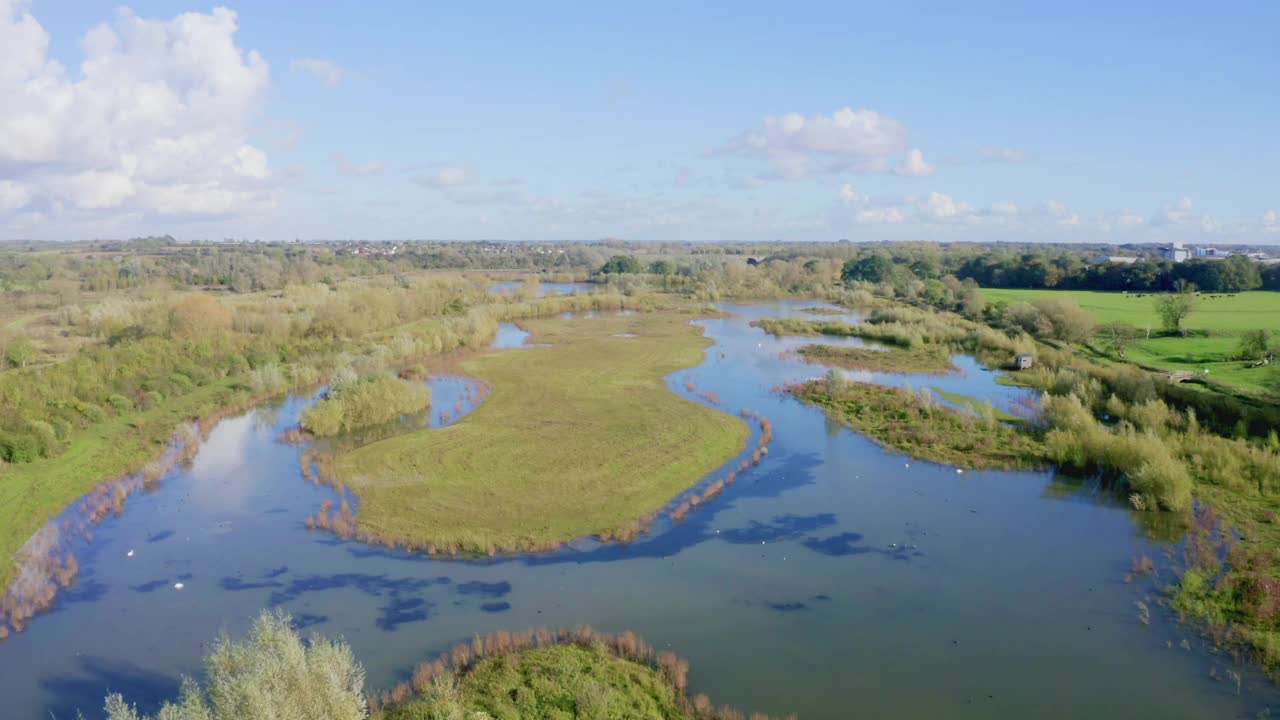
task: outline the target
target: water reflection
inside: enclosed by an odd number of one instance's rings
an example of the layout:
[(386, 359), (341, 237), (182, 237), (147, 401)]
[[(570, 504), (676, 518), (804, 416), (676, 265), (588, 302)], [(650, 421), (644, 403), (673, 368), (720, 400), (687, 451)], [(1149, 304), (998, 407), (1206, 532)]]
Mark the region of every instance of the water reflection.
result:
[[(630, 545), (579, 541), (557, 553), (467, 561), (431, 558), (349, 542), (306, 530), (303, 521), (331, 491), (302, 481), (298, 448), (276, 441), (310, 399), (299, 398), (219, 424), (190, 467), (173, 473), (94, 531), (94, 543), (80, 550), (82, 580), (22, 634), (0, 643), (0, 686), (7, 719), (98, 716), (105, 691), (123, 691), (147, 709), (177, 692), (180, 673), (195, 674), (208, 641), (222, 630), (241, 634), (260, 607), (276, 607), (291, 612), (299, 625), (346, 638), (368, 670), (370, 686), (385, 687), (404, 679), (412, 665), (461, 640), (492, 631), (589, 623), (609, 630), (632, 629), (692, 660), (694, 690), (751, 710), (813, 718), (860, 716), (909, 718), (1248, 717), (1275, 701), (1273, 686), (1255, 672), (1244, 672), (1243, 694), (1209, 679), (1209, 671), (1231, 661), (1203, 651), (1192, 634), (1154, 607), (1150, 627), (1138, 622), (1132, 604), (1149, 590), (1122, 583), (1133, 556), (1160, 556), (1163, 529), (1144, 526), (1103, 483), (1044, 472), (965, 472), (902, 457), (829, 422), (823, 414), (774, 391), (777, 386), (823, 372), (785, 354), (810, 339), (774, 338), (748, 325), (753, 318), (804, 315), (807, 302), (721, 306), (733, 316), (699, 321), (715, 344), (700, 366), (671, 375), (668, 387), (688, 398), (714, 391), (727, 411), (749, 408), (772, 420), (775, 436), (767, 458), (681, 522), (661, 521)], [(995, 384), (992, 374), (960, 357), (964, 376), (905, 380), (918, 388), (933, 385), (1008, 406), (1026, 391)], [(462, 379), (433, 379), (433, 414), (413, 421), (439, 424), (438, 408), (468, 395)]]

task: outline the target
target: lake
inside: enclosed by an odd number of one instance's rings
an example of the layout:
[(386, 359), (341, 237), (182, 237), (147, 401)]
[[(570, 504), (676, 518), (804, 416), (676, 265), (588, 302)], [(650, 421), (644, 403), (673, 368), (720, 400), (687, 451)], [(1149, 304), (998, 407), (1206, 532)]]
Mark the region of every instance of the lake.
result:
[[(691, 689), (745, 710), (808, 718), (1248, 718), (1278, 700), (1269, 680), (1206, 650), (1195, 635), (1155, 604), (1151, 580), (1123, 581), (1133, 559), (1146, 553), (1165, 566), (1162, 544), (1147, 538), (1142, 520), (1111, 492), (1048, 472), (963, 472), (885, 451), (777, 390), (780, 385), (826, 373), (791, 354), (814, 338), (774, 338), (748, 324), (759, 317), (803, 317), (808, 301), (721, 306), (731, 317), (698, 321), (714, 342), (701, 365), (670, 376), (670, 389), (691, 399), (709, 390), (728, 413), (750, 408), (773, 421), (769, 456), (680, 523), (662, 521), (630, 546), (580, 541), (557, 553), (474, 561), (427, 558), (343, 541), (305, 528), (304, 519), (334, 492), (302, 478), (299, 449), (277, 440), (311, 399), (299, 396), (219, 423), (192, 461), (95, 528), (92, 543), (78, 549), (80, 579), (21, 634), (0, 643), (0, 691), (6, 699), (4, 717), (18, 720), (101, 716), (102, 695), (117, 690), (149, 710), (178, 691), (181, 674), (198, 674), (200, 658), (219, 631), (241, 634), (262, 607), (281, 607), (308, 629), (346, 638), (368, 671), (368, 687), (381, 689), (406, 678), (413, 665), (462, 640), (493, 631), (589, 624), (608, 631), (630, 630), (691, 660)], [(1027, 390), (996, 384), (993, 373), (960, 356), (960, 372), (946, 377), (849, 373), (853, 377), (961, 392), (1009, 409), (1033, 397)], [(456, 422), (473, 394), (462, 380), (443, 378), (433, 384), (436, 406), (423, 423)], [(498, 345), (517, 347), (524, 337), (506, 328)], [(1137, 600), (1152, 606), (1150, 626), (1138, 621)], [(1217, 680), (1239, 670), (1241, 684)]]

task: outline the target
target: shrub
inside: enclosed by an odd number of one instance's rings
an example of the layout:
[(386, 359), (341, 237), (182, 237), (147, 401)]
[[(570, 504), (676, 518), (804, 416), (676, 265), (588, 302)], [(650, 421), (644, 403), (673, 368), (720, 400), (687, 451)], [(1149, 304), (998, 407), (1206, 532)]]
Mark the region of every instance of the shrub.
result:
[(117, 413), (125, 413), (132, 409), (132, 402), (127, 398), (118, 394), (113, 394), (108, 397), (107, 402), (115, 409)]
[(1035, 306), (1042, 318), (1049, 326), (1048, 336), (1070, 343), (1085, 342), (1093, 336), (1096, 328), (1096, 321), (1090, 314), (1079, 307), (1074, 301), (1064, 298), (1044, 299), (1036, 301)]
[(92, 403), (84, 402), (80, 402), (75, 405), (75, 409), (83, 416), (92, 423), (103, 422), (106, 418), (106, 413), (101, 407)]
[(331, 385), (326, 397), (304, 412), (301, 421), (302, 426), (317, 435), (326, 436), (397, 419), (401, 416), (422, 410), (430, 403), (430, 393), (424, 383), (400, 380), (389, 375), (376, 375), (370, 378), (351, 380), (344, 372), (340, 378), (335, 372), (335, 384)]
[(173, 335), (187, 337), (202, 337), (229, 332), (232, 327), (232, 313), (213, 297), (198, 294), (186, 297), (175, 303), (171, 311), (171, 326)]
[[(237, 642), (224, 635), (205, 659), (208, 688), (203, 690), (194, 680), (185, 679), (178, 704), (165, 703), (156, 720), (244, 720), (250, 718), (289, 718), (295, 720), (364, 720), (369, 715), (363, 692), (365, 673), (344, 641), (328, 641), (317, 634), (306, 644), (291, 626), (289, 615), (262, 612), (245, 641)], [(106, 698), (107, 720), (141, 720), (136, 710), (118, 693)]]

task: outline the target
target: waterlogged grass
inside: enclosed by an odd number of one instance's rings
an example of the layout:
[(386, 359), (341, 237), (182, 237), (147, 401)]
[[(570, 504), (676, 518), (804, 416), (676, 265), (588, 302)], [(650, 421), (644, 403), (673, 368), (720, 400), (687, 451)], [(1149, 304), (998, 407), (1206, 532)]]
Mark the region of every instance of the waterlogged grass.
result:
[(847, 337), (859, 335), (859, 327), (843, 321), (811, 320), (788, 318), (765, 318), (750, 322), (751, 326), (759, 328), (770, 334), (778, 336), (788, 335), (797, 336), (825, 336)]
[(337, 476), (359, 495), (358, 525), (369, 534), (419, 547), (481, 551), (547, 547), (578, 536), (607, 534), (659, 510), (665, 503), (744, 449), (749, 433), (742, 420), (679, 397), (667, 388), (664, 375), (699, 363), (709, 342), (690, 322), (690, 315), (665, 313), (572, 320), (532, 320), (524, 324), (538, 347), (491, 352), (463, 363), (465, 372), (489, 385), (492, 392), (486, 402), (458, 423), (377, 442), (337, 458)]
[(1011, 413), (992, 406), (987, 402), (974, 397), (949, 391), (936, 387), (930, 388), (944, 399), (977, 415), (982, 416), (990, 413), (997, 421), (1018, 424), (1024, 424), (1026, 420)]
[(851, 369), (898, 373), (943, 374), (956, 370), (950, 359), (950, 354), (944, 347), (923, 345), (910, 348), (891, 347), (881, 350), (868, 348), (846, 347), (835, 347), (827, 345), (815, 344), (801, 347), (797, 353), (808, 362)]
[(921, 393), (876, 384), (845, 381), (833, 384), (830, 380), (814, 380), (788, 388), (790, 393), (800, 399), (821, 408), (834, 418), (886, 448), (926, 460), (963, 467), (985, 469), (1024, 469), (1047, 465), (1043, 446), (1037, 437), (986, 418), (980, 418), (934, 404), (926, 389)]

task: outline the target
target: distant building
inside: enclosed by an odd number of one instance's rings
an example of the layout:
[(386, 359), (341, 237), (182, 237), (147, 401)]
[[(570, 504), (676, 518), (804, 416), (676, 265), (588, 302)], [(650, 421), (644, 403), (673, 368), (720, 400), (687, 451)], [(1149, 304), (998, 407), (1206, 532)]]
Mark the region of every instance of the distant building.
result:
[(1168, 246), (1161, 249), (1161, 256), (1166, 259), (1176, 263), (1186, 260), (1190, 257), (1189, 251), (1185, 248), (1183, 242), (1173, 242)]
[(1015, 363), (1017, 369), (1020, 370), (1030, 369), (1033, 365), (1034, 360), (1032, 355), (1028, 354), (1021, 354), (1016, 356)]

